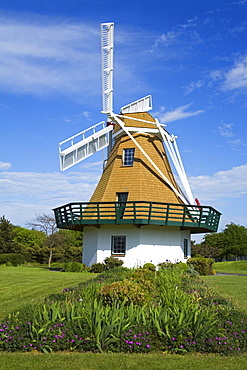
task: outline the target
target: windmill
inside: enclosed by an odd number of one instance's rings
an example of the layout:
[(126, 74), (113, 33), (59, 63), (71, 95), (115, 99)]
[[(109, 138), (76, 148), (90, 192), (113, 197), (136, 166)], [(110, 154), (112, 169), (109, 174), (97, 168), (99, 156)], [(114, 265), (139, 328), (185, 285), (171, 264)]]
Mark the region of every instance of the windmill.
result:
[[(73, 136), (59, 144), (60, 162), (60, 169), (65, 170), (103, 149), (108, 148), (108, 157), (100, 180), (89, 202), (70, 203), (54, 209), (57, 225), (60, 228), (84, 231), (83, 255), (83, 262), (90, 267), (93, 263), (102, 262), (106, 257), (113, 256), (119, 257), (124, 260), (125, 266), (131, 267), (148, 262), (156, 264), (168, 260), (173, 261), (185, 261), (190, 255), (190, 233), (201, 233), (217, 231), (220, 217), (220, 213), (210, 206), (203, 206), (194, 200), (178, 148), (175, 136), (170, 134), (157, 118), (153, 118), (149, 112), (152, 108), (152, 99), (149, 95), (122, 107), (119, 114), (113, 113), (113, 75), (114, 23), (101, 23), (102, 78), (102, 112), (106, 115), (107, 119)], [(175, 180), (174, 170), (181, 183)]]

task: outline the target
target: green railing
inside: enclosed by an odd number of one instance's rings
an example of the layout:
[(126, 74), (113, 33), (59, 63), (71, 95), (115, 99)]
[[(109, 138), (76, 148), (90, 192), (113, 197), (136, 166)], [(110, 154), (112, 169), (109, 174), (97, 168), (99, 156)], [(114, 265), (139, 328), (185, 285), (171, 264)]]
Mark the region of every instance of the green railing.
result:
[(89, 225), (118, 224), (151, 225), (158, 225), (179, 226), (186, 229), (191, 229), (192, 233), (209, 232), (217, 231), (221, 214), (212, 207), (165, 203), (140, 201), (132, 202), (99, 202), (77, 203), (71, 203), (54, 209), (55, 216), (58, 228), (67, 228), (77, 230), (82, 230), (84, 226)]

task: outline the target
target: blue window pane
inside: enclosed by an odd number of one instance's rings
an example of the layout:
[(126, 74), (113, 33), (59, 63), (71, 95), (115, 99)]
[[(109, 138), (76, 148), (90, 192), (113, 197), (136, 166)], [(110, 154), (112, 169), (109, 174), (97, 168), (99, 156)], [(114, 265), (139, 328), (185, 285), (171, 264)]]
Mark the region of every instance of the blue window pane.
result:
[(126, 236), (112, 236), (112, 243), (111, 250), (112, 254), (125, 254), (126, 250)]
[(127, 149), (124, 149), (123, 158), (123, 165), (126, 166), (133, 166), (134, 156), (135, 148), (131, 148)]

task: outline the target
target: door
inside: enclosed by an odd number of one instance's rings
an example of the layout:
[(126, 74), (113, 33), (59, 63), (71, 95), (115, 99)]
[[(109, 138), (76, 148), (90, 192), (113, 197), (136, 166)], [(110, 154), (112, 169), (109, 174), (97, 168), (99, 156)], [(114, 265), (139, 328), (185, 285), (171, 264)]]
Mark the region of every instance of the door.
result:
[(117, 204), (116, 215), (117, 219), (123, 219), (125, 209), (127, 200), (128, 198), (128, 192), (124, 192), (120, 193), (117, 193)]

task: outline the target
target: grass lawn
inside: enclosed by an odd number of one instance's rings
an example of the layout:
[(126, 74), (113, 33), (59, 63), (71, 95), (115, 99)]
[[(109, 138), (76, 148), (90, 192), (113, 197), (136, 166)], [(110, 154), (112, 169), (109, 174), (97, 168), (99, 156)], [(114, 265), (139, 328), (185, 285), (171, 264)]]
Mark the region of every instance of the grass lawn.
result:
[(43, 268), (23, 267), (0, 267), (0, 321), (9, 313), (27, 304), (41, 302), (44, 298), (53, 293), (60, 293), (64, 288), (69, 287), (76, 286), (78, 283), (86, 281), (97, 275), (98, 274), (86, 273), (68, 273), (48, 270)]
[(244, 261), (234, 261), (220, 262), (214, 263), (213, 267), (216, 272), (234, 273), (239, 274), (247, 274), (247, 262), (246, 260)]
[[(0, 370), (11, 369), (37, 370), (67, 369), (80, 370), (111, 370), (115, 369), (132, 370), (140, 370), (144, 369), (151, 370), (181, 370), (188, 369), (205, 370), (209, 369), (220, 370), (242, 370), (247, 368), (247, 356), (228, 356), (228, 357), (213, 355), (166, 355), (161, 353), (147, 354), (110, 354), (105, 353), (101, 354), (83, 353), (55, 353), (51, 354), (31, 353), (0, 353)], [(69, 273), (55, 272), (40, 268), (16, 267), (0, 267), (0, 321), (9, 312), (28, 303), (38, 302), (50, 294), (60, 292), (66, 287), (76, 286), (79, 283), (93, 278), (97, 274), (83, 273)], [(223, 294), (232, 298), (238, 303), (241, 308), (247, 312), (247, 286), (246, 288), (247, 276), (209, 276), (204, 278), (210, 286), (214, 287)]]
[(243, 370), (247, 368), (247, 357), (243, 356), (233, 357), (234, 356), (225, 357), (214, 355), (187, 355), (183, 356), (177, 355), (149, 354), (97, 354), (87, 353), (83, 354), (77, 353), (58, 353), (43, 355), (45, 354), (19, 354), (15, 353), (11, 354), (5, 353), (0, 355), (0, 370), (22, 369), (29, 370), (48, 370), (56, 369), (63, 370), (67, 369), (80, 370), (156, 370), (182, 370), (186, 369), (207, 370), (211, 369), (218, 370)]
[(213, 276), (203, 276), (203, 280), (219, 294), (234, 301), (236, 307), (247, 314), (247, 276), (219, 276), (215, 275)]

